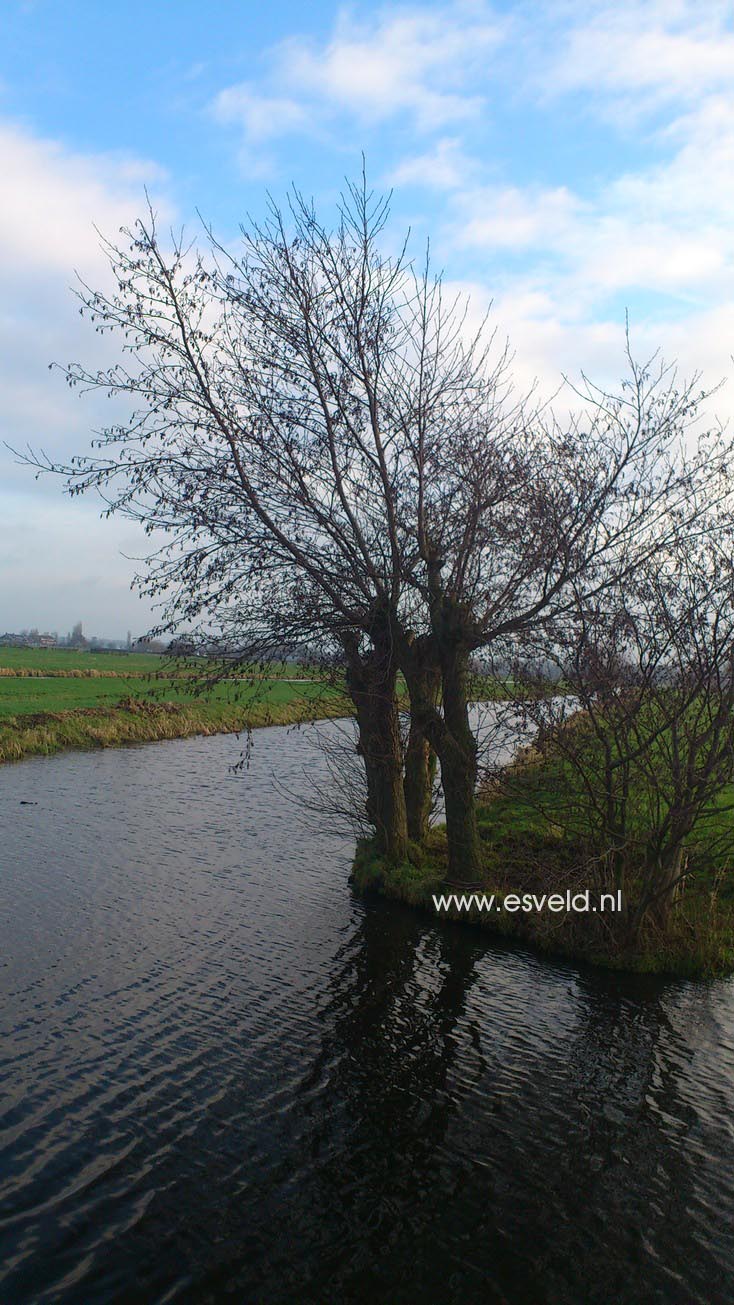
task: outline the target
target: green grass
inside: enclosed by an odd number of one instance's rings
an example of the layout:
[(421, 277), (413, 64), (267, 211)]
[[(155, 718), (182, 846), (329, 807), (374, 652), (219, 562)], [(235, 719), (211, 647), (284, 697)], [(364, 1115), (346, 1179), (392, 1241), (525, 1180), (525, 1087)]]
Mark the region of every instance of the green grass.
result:
[(226, 732), (240, 733), (248, 729), (271, 725), (284, 725), (349, 714), (349, 704), (337, 694), (324, 692), (321, 696), (309, 695), (278, 701), (276, 695), (235, 704), (224, 700), (207, 702), (190, 698), (180, 702), (153, 702), (131, 699), (117, 706), (99, 706), (58, 713), (26, 714), (0, 722), (0, 762), (19, 760), (32, 755), (47, 755), (70, 748), (96, 748)]
[[(712, 841), (712, 834), (734, 833), (734, 812), (723, 809), (734, 799), (734, 789), (722, 794), (690, 844), (690, 872), (665, 932), (648, 922), (632, 941), (621, 917), (535, 912), (455, 913), (439, 917), (513, 938), (540, 951), (580, 959), (605, 968), (696, 977), (720, 975), (734, 972), (734, 876), (726, 846)], [(549, 766), (529, 764), (512, 769), (512, 786), (481, 798), (477, 813), (483, 860), (482, 890), (500, 899), (510, 893), (549, 893), (593, 887), (585, 870), (589, 848), (564, 821), (569, 802), (568, 777)], [(445, 828), (433, 829), (424, 848), (412, 848), (408, 862), (390, 865), (367, 840), (359, 845), (353, 871), (353, 884), (359, 892), (373, 891), (430, 913), (436, 919), (432, 894), (444, 892), (448, 861)], [(636, 887), (633, 875), (627, 889), (634, 895)]]
[[(648, 926), (633, 943), (606, 935), (599, 927), (600, 915), (551, 915), (546, 912), (464, 912), (453, 910), (437, 915), (432, 895), (445, 893), (448, 858), (445, 828), (433, 830), (425, 847), (412, 849), (411, 859), (397, 865), (387, 862), (367, 839), (359, 844), (350, 877), (355, 891), (364, 894), (375, 893), (423, 911), (439, 922), (452, 922), (511, 939), (542, 954), (560, 956), (612, 970), (693, 978), (717, 977), (734, 973), (734, 904), (703, 885), (683, 896), (664, 935)], [(569, 865), (555, 838), (544, 844), (539, 838), (525, 848), (531, 863), (522, 855), (523, 838), (518, 829), (512, 829), (513, 848), (508, 845), (502, 857), (503, 869), (499, 876), (491, 856), (487, 857), (483, 887), (479, 891), (494, 893), (497, 901), (509, 893), (538, 892), (553, 893), (565, 882)]]
[[(84, 675), (111, 675), (135, 678), (146, 676), (204, 675), (210, 665), (205, 658), (184, 659), (177, 661), (166, 654), (134, 653), (99, 653), (60, 649), (0, 648), (0, 677), (4, 671), (20, 675), (30, 673), (35, 676)], [(279, 663), (269, 669), (274, 678), (296, 677), (318, 678), (318, 671), (298, 663)], [(261, 667), (233, 667), (232, 675), (236, 677), (261, 675)], [(217, 663), (217, 668), (221, 670), (221, 663)]]
[(5, 647), (0, 649), (0, 667), (35, 669), (44, 672), (55, 670), (90, 670), (145, 673), (156, 673), (168, 660), (165, 656), (147, 653), (100, 653), (61, 649), (32, 649)]
[[(579, 844), (582, 830), (591, 838), (593, 814), (577, 773), (569, 765), (533, 759), (507, 769), (504, 782), (494, 793), (485, 795), (478, 805), (478, 822), (488, 855), (495, 860), (504, 856), (516, 836), (526, 846), (534, 842)], [(686, 842), (693, 869), (709, 878), (732, 867), (734, 854), (734, 783), (720, 791), (698, 819)], [(648, 805), (650, 798), (644, 777), (639, 790), (635, 790), (633, 777), (628, 816), (628, 832), (632, 841), (643, 847), (652, 816)], [(734, 876), (730, 876), (728, 891), (734, 896)], [(666, 773), (661, 760), (661, 774)]]
[[(57, 673), (51, 678), (0, 676), (0, 761), (16, 760), (28, 755), (52, 753), (66, 748), (109, 746), (124, 743), (232, 731), (270, 724), (283, 724), (349, 713), (350, 707), (339, 691), (315, 677), (312, 682), (292, 683), (287, 681), (314, 674), (299, 666), (282, 666), (280, 676), (238, 671), (203, 694), (193, 692), (193, 679), (206, 670), (206, 664), (172, 666), (170, 659), (149, 654), (101, 655), (40, 650), (0, 649), (0, 664)], [(74, 678), (74, 672), (87, 669), (116, 672), (114, 676)]]
[[(28, 714), (70, 711), (99, 706), (111, 707), (127, 696), (154, 703), (162, 700), (189, 704), (196, 699), (183, 680), (161, 679), (151, 682), (146, 679), (84, 679), (62, 678), (44, 679), (0, 678), (0, 721)], [(254, 686), (247, 682), (219, 684), (206, 695), (206, 701), (239, 705), (263, 700), (273, 704), (315, 698), (327, 692), (327, 687), (319, 683), (292, 684), (276, 679), (263, 680)]]
[(73, 679), (57, 678), (45, 680), (41, 679), (0, 678), (0, 720), (32, 713), (69, 711), (101, 705), (112, 706), (128, 693), (141, 698), (151, 697), (151, 688), (144, 680), (100, 679)]

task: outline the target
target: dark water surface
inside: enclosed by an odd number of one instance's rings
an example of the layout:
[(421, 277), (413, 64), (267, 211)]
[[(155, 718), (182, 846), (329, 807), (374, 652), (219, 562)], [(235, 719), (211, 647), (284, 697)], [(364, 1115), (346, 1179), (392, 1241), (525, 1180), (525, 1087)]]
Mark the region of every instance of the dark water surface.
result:
[(2, 989), (1, 1102), (0, 1302), (96, 1301), (360, 1302), (584, 1302), (724, 1302), (734, 1300), (734, 987), (616, 977), (545, 961), (391, 905), (354, 899), (347, 884), (351, 842), (310, 828), (272, 782), (297, 795), (321, 764), (309, 732), (259, 731), (249, 773), (231, 773), (239, 743), (225, 736), (29, 761), (0, 771), (0, 985)]

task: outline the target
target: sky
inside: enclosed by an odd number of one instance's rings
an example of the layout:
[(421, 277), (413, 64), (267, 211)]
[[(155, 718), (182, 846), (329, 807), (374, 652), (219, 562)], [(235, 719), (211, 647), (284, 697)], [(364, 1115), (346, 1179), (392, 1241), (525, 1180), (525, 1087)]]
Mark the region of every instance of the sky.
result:
[[(51, 363), (96, 362), (107, 347), (80, 316), (72, 291), (76, 275), (103, 286), (106, 273), (98, 232), (114, 237), (144, 209), (146, 188), (163, 222), (195, 232), (201, 215), (225, 242), (235, 237), (240, 223), (262, 215), (268, 191), (280, 199), (293, 182), (329, 217), (345, 178), (358, 176), (362, 153), (374, 187), (393, 190), (392, 233), (410, 226), (416, 249), (428, 239), (447, 280), (470, 293), (473, 314), (486, 311), (514, 349), (517, 380), (553, 394), (565, 375), (613, 383), (623, 374), (625, 313), (629, 313), (633, 351), (641, 359), (656, 350), (712, 387), (732, 374), (734, 346), (734, 4), (711, 0), (508, 0), (384, 5), (213, 0), (124, 0), (0, 0), (0, 631), (37, 627), (65, 632), (82, 619), (86, 632), (118, 637), (147, 630), (155, 616), (129, 587), (146, 541), (133, 523), (101, 519), (99, 502), (67, 498), (55, 477), (36, 479), (4, 446), (34, 446), (59, 459), (84, 452), (106, 416), (102, 399), (69, 392)], [(734, 376), (711, 399), (711, 415), (734, 416)]]

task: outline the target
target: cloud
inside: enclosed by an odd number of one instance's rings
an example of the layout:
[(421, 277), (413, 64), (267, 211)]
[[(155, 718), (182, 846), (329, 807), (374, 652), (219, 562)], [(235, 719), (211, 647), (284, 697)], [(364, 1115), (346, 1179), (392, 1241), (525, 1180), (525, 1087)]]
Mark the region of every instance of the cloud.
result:
[[(488, 327), (496, 329), (497, 350), (508, 340), (512, 356), (511, 371), (516, 397), (533, 391), (536, 402), (553, 401), (553, 408), (560, 416), (579, 407), (578, 397), (562, 378), (567, 377), (572, 386), (580, 384), (582, 371), (596, 383), (616, 393), (627, 371), (624, 317), (620, 314), (588, 316), (576, 304), (565, 304), (556, 294), (520, 277), (493, 294), (484, 280), (447, 282), (447, 294), (471, 297), (466, 329), (477, 330), (489, 310)], [(680, 376), (689, 380), (700, 374), (703, 388), (713, 392), (704, 406), (704, 422), (714, 425), (720, 419), (734, 426), (734, 381), (732, 377), (731, 342), (734, 338), (734, 304), (726, 303), (662, 322), (656, 315), (638, 314), (630, 324), (632, 354), (641, 363), (657, 355), (666, 362), (677, 365)]]
[[(497, 254), (524, 255), (524, 276), (534, 271), (565, 300), (588, 305), (600, 297), (619, 292), (650, 292), (680, 297), (679, 311), (685, 311), (685, 301), (717, 300), (734, 292), (734, 229), (729, 218), (734, 200), (734, 118), (721, 117), (721, 131), (713, 130), (711, 119), (719, 116), (721, 107), (708, 105), (687, 121), (688, 139), (666, 162), (618, 176), (584, 198), (567, 187), (550, 188), (493, 186), (456, 191), (453, 200), (452, 238), (457, 246)], [(513, 275), (512, 263), (506, 265), (507, 275)]]
[[(103, 286), (110, 274), (95, 227), (115, 240), (122, 225), (131, 225), (145, 203), (143, 184), (153, 185), (161, 218), (168, 219), (174, 210), (161, 192), (165, 178), (160, 169), (148, 161), (125, 156), (80, 154), (11, 124), (0, 125), (0, 170), (4, 183), (0, 220), (0, 273), (4, 285), (0, 317), (0, 386), (3, 396), (2, 440), (19, 449), (30, 444), (62, 460), (87, 448), (92, 430), (110, 419), (105, 400), (69, 393), (59, 372), (49, 372), (49, 363), (80, 359), (101, 366), (111, 345), (80, 318), (71, 290), (75, 269), (93, 284)], [(5, 624), (41, 625), (49, 621), (64, 627), (61, 610), (68, 600), (80, 614), (83, 594), (89, 592), (85, 618), (93, 628), (94, 609), (105, 615), (107, 633), (123, 632), (131, 624), (140, 629), (149, 623), (148, 611), (126, 592), (134, 567), (118, 553), (144, 551), (144, 537), (124, 522), (99, 522), (99, 507), (91, 501), (77, 506), (64, 501), (60, 482), (46, 477), (37, 482), (0, 442), (0, 570), (6, 574), (0, 595)], [(70, 609), (67, 624), (78, 617)]]
[[(296, 35), (257, 55), (265, 72), (220, 90), (210, 103), (210, 120), (235, 131), (248, 173), (259, 175), (309, 138), (328, 162), (346, 141), (365, 148), (400, 192), (395, 209), (431, 226), (436, 258), (471, 288), (477, 317), (494, 298), (493, 319), (517, 349), (515, 368), (521, 390), (537, 377), (545, 394), (555, 391), (560, 374), (581, 368), (612, 384), (623, 366), (624, 308), (631, 309), (635, 353), (643, 357), (659, 346), (687, 372), (699, 367), (713, 383), (729, 370), (734, 334), (734, 34), (730, 2), (714, 0), (564, 0), (541, 6), (522, 0), (494, 11), (490, 0), (459, 0), (455, 3), (341, 10), (323, 40)], [(95, 285), (106, 275), (92, 223), (113, 236), (140, 211), (143, 181), (165, 195), (167, 180), (152, 162), (110, 154), (90, 156), (8, 124), (0, 129), (0, 165), (5, 184), (0, 217), (0, 270), (7, 293), (0, 314), (0, 366), (6, 439), (44, 445), (61, 456), (77, 450), (108, 415), (100, 400), (78, 401), (46, 367), (48, 360), (102, 359), (106, 345), (78, 318), (68, 288), (76, 267)], [(21, 538), (34, 548), (27, 593), (43, 593), (44, 561), (59, 545), (58, 485), (43, 483), (32, 493), (37, 509), (27, 508), (28, 478), (0, 451), (0, 518), (33, 522)], [(110, 562), (110, 539), (134, 553), (124, 523), (96, 523), (87, 504), (78, 520), (90, 543), (82, 555), (99, 557), (116, 584), (134, 568)], [(715, 407), (734, 413), (734, 386), (716, 399)], [(71, 536), (59, 566), (67, 576), (76, 545)], [(129, 598), (126, 617), (112, 631), (137, 625)], [(43, 610), (23, 622), (43, 623)], [(85, 561), (85, 585), (94, 579)]]
[(242, 83), (220, 92), (213, 103), (214, 116), (222, 123), (239, 125), (249, 141), (256, 143), (288, 133), (304, 129), (308, 124), (308, 115), (304, 106), (293, 99), (259, 94), (250, 84)]
[(94, 229), (95, 223), (101, 230), (116, 232), (122, 222), (131, 222), (140, 210), (144, 185), (158, 186), (165, 179), (162, 170), (150, 162), (126, 156), (74, 154), (52, 140), (40, 139), (13, 125), (0, 126), (0, 172), (3, 177), (3, 202), (0, 206), (0, 267), (7, 272), (36, 276), (53, 268), (68, 275), (73, 267), (87, 265), (95, 257), (99, 241)]
[[(613, 170), (603, 161), (598, 174), (578, 171), (573, 185), (502, 184), (480, 185), (457, 178), (448, 200), (446, 232), (454, 247), (486, 262), (502, 293), (525, 283), (557, 303), (560, 320), (584, 317), (591, 323), (604, 319), (610, 311), (620, 314), (625, 303), (665, 329), (669, 320), (714, 312), (734, 295), (734, 98), (731, 75), (734, 64), (734, 34), (724, 5), (701, 7), (671, 0), (667, 3), (565, 6), (566, 30), (557, 55), (535, 50), (531, 80), (560, 99), (572, 90), (587, 87), (589, 112), (601, 112), (623, 91), (627, 114), (640, 115), (651, 110), (650, 90), (654, 83), (657, 109), (665, 96), (665, 114), (658, 115), (645, 134), (637, 127), (634, 152), (615, 150), (622, 163), (633, 156), (638, 164)], [(557, 113), (567, 112), (567, 98), (563, 98)]]
[(734, 201), (734, 92), (726, 95), (715, 93), (703, 98), (691, 109), (674, 117), (658, 135), (658, 147), (667, 149), (669, 155), (664, 161), (635, 173), (624, 173), (611, 185), (610, 196), (615, 203), (667, 222), (687, 223), (693, 227), (714, 221), (729, 225)]
[(561, 25), (554, 58), (542, 60), (542, 83), (547, 94), (562, 95), (574, 90), (590, 92), (589, 108), (609, 112), (610, 103), (621, 116), (637, 118), (672, 102), (694, 103), (703, 95), (731, 86), (734, 63), (734, 34), (731, 23), (731, 5), (720, 0), (651, 0), (619, 0), (615, 3), (580, 3), (564, 10), (565, 23)]
[(65, 393), (59, 374), (48, 375), (48, 363), (76, 356), (100, 359), (106, 355), (106, 345), (79, 316), (71, 290), (76, 271), (96, 285), (104, 285), (111, 273), (101, 249), (99, 232), (115, 240), (122, 226), (131, 226), (145, 206), (144, 185), (156, 186), (155, 205), (163, 222), (171, 218), (173, 209), (160, 188), (166, 176), (154, 164), (136, 158), (74, 154), (56, 142), (35, 137), (18, 127), (3, 124), (0, 128), (0, 171), (4, 180), (3, 203), (0, 207), (0, 270), (5, 288), (0, 316), (0, 380), (2, 384), (6, 438), (40, 441), (57, 450), (59, 433), (78, 432), (80, 424), (79, 400)]
[(102, 522), (92, 502), (62, 499), (57, 486), (55, 497), (40, 497), (31, 489), (11, 495), (0, 494), (0, 550), (2, 581), (0, 588), (0, 632), (38, 627), (64, 634), (81, 618), (86, 632), (122, 638), (129, 627), (138, 635), (152, 624), (150, 609), (130, 592), (130, 580), (137, 566), (128, 559), (144, 552), (140, 531), (130, 522)]
[(429, 151), (403, 160), (386, 178), (391, 186), (402, 186), (417, 185), (438, 190), (457, 190), (470, 182), (478, 170), (478, 163), (463, 151), (460, 138), (441, 138)]
[(486, 72), (486, 59), (501, 45), (507, 28), (481, 4), (459, 3), (442, 9), (383, 9), (370, 22), (358, 22), (344, 11), (338, 15), (332, 37), (322, 44), (295, 37), (278, 44), (270, 53), (271, 72), (261, 85), (243, 83), (223, 89), (215, 99), (212, 108), (219, 121), (239, 124), (248, 144), (295, 132), (320, 129), (348, 118), (363, 126), (374, 126), (405, 117), (419, 131), (431, 131), (476, 117), (485, 106), (485, 97), (470, 89), (473, 75)]
[(342, 111), (347, 110), (367, 122), (382, 122), (406, 111), (419, 127), (431, 129), (477, 114), (483, 102), (480, 96), (466, 94), (464, 89), (469, 72), (481, 58), (496, 47), (501, 38), (499, 25), (476, 11), (458, 5), (452, 10), (394, 13), (385, 10), (373, 25), (356, 24), (343, 13), (338, 19), (335, 35), (325, 48), (294, 41), (286, 43), (281, 53), (280, 66), (289, 83)]
[(470, 246), (512, 250), (535, 248), (559, 250), (565, 247), (586, 206), (565, 187), (546, 189), (507, 187), (485, 187), (462, 195), (461, 203), (465, 216), (458, 234), (459, 242)]
[[(710, 222), (679, 227), (662, 219), (647, 218), (635, 208), (613, 203), (610, 194), (602, 195), (596, 203), (585, 202), (565, 191), (539, 192), (496, 189), (463, 196), (458, 207), (463, 217), (456, 224), (455, 243), (480, 251), (525, 255), (524, 276), (533, 271), (549, 285), (554, 283), (561, 298), (572, 301), (577, 308), (603, 296), (620, 292), (651, 292), (682, 297), (698, 297), (712, 292), (718, 298), (727, 284), (734, 290), (734, 234)], [(505, 262), (503, 276), (512, 278), (516, 269)]]

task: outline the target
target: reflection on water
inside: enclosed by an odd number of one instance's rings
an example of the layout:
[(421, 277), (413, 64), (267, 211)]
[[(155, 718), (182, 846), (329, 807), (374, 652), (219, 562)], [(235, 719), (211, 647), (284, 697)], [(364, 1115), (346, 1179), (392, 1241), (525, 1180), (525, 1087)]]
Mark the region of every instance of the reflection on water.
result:
[(388, 904), (355, 900), (347, 886), (350, 840), (299, 828), (297, 811), (276, 792), (297, 793), (321, 763), (309, 731), (259, 731), (250, 771), (232, 774), (238, 743), (227, 736), (31, 761), (0, 772), (3, 910), (0, 918), (2, 1187), (0, 1197), (1, 1301), (93, 1301), (402, 1302), (704, 1302), (733, 1300), (734, 1255), (734, 987), (611, 976), (548, 961)]

